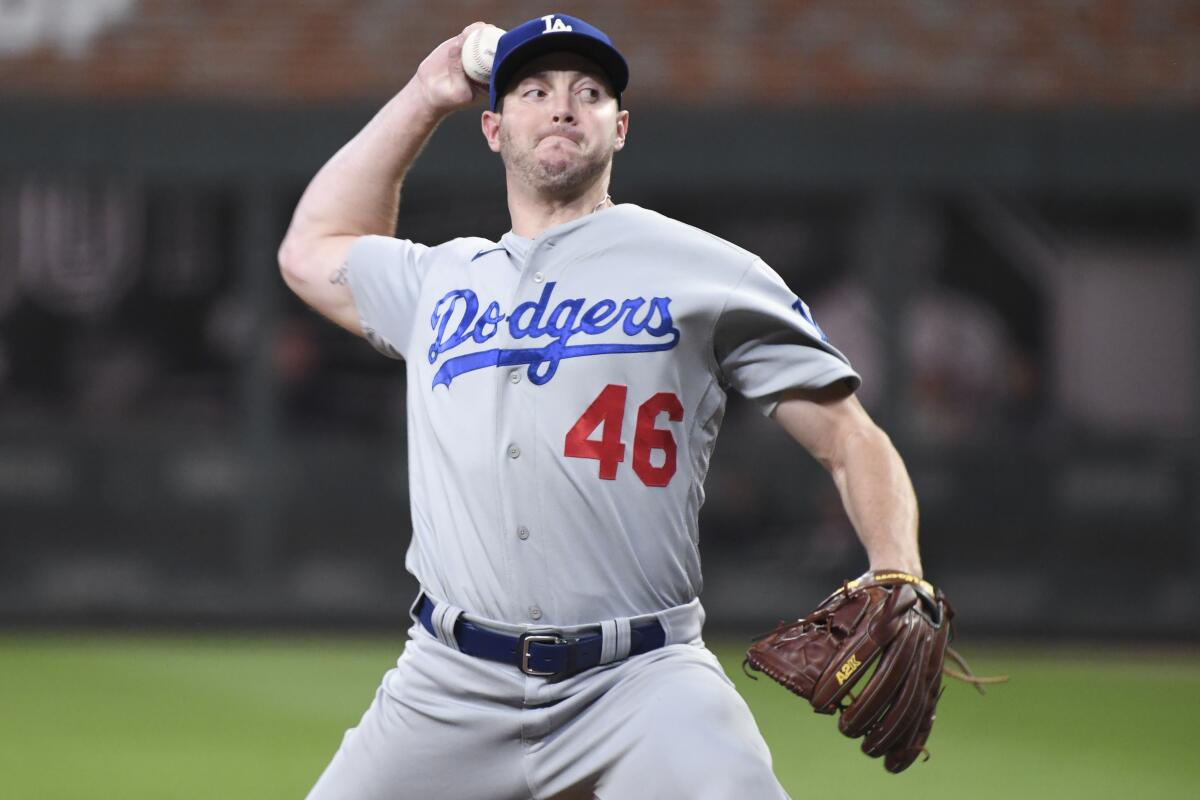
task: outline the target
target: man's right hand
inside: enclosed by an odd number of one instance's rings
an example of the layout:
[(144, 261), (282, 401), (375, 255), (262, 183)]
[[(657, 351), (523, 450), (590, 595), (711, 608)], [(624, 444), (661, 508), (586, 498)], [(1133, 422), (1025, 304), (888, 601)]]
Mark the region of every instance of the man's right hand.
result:
[(469, 80), (462, 66), (461, 55), (466, 37), (474, 30), (485, 26), (485, 22), (475, 22), (468, 26), (458, 35), (442, 43), (426, 57), (418, 67), (414, 80), (419, 87), (430, 109), (441, 116), (473, 104), (479, 98), (487, 95), (487, 89)]

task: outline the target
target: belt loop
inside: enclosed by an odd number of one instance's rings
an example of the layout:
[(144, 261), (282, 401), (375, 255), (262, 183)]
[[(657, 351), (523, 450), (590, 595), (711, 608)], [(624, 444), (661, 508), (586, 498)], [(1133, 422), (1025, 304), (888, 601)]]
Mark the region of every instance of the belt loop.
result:
[(605, 664), (624, 659), (628, 656), (631, 648), (631, 623), (629, 618), (612, 619), (600, 622), (602, 640), (599, 664)]
[(444, 643), (455, 649), (459, 648), (454, 632), (455, 625), (459, 617), (464, 613), (462, 609), (447, 603), (439, 603), (433, 608), (432, 621), (437, 637)]
[(666, 634), (666, 645), (699, 641), (705, 617), (705, 611), (698, 598), (693, 598), (689, 603), (659, 611), (655, 615)]

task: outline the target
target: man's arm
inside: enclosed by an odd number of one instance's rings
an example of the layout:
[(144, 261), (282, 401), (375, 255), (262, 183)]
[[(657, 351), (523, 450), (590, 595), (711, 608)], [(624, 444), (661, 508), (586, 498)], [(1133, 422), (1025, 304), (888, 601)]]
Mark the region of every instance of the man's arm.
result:
[(405, 174), (440, 121), (451, 112), (469, 105), (487, 90), (467, 80), (461, 65), (461, 51), (466, 34), (485, 23), (475, 22), (434, 50), (420, 65), (411, 81), (348, 143), (325, 164), (309, 184), (296, 209), (277, 258), (286, 284), (306, 303), (341, 326), (361, 337), (363, 333), (344, 270), (350, 247), (358, 237), (371, 234), (393, 235), (399, 204), (399, 190)]
[(851, 522), (867, 552), (871, 569), (895, 569), (922, 577), (918, 545), (918, 515), (916, 498), (906, 468), (887, 435), (872, 421), (857, 399), (839, 383), (820, 391), (792, 391), (778, 404), (772, 416), (794, 439), (802, 445), (831, 473)]

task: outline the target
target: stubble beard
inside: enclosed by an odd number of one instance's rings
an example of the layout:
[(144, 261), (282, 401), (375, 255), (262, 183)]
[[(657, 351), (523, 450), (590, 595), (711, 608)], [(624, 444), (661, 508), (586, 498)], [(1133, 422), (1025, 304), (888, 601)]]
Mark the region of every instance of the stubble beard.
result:
[(535, 152), (536, 144), (527, 148), (516, 145), (510, 132), (502, 126), (500, 132), (500, 154), (507, 171), (517, 174), (520, 181), (533, 188), (541, 195), (556, 200), (568, 200), (582, 195), (608, 168), (613, 158), (613, 149), (601, 150), (585, 153), (583, 158), (558, 157), (551, 160), (544, 159)]

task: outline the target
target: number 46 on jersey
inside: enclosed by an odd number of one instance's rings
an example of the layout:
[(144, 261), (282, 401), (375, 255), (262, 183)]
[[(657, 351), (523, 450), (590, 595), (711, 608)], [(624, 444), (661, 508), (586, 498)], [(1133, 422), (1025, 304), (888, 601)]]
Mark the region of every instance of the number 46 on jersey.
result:
[[(599, 460), (599, 479), (615, 480), (620, 462), (625, 460), (626, 445), (620, 440), (626, 407), (628, 386), (610, 383), (603, 389), (566, 434), (563, 453), (567, 457)], [(644, 485), (651, 487), (666, 487), (676, 471), (677, 445), (671, 430), (656, 428), (655, 424), (660, 413), (666, 412), (669, 421), (678, 422), (683, 420), (683, 407), (678, 397), (672, 392), (659, 392), (638, 406), (633, 448), (632, 468)], [(656, 450), (664, 452), (663, 464), (656, 466), (652, 462), (651, 454)], [(603, 429), (599, 438), (590, 438), (602, 425)]]

